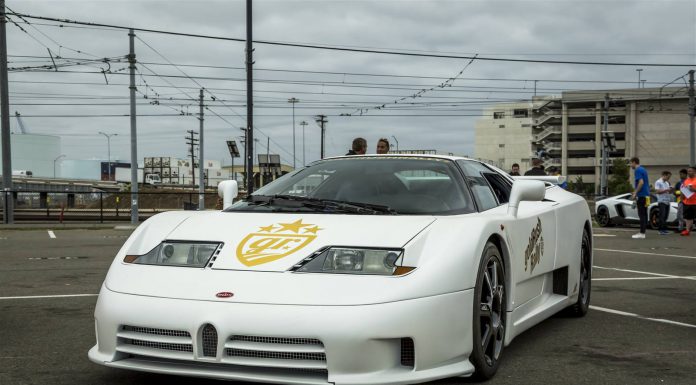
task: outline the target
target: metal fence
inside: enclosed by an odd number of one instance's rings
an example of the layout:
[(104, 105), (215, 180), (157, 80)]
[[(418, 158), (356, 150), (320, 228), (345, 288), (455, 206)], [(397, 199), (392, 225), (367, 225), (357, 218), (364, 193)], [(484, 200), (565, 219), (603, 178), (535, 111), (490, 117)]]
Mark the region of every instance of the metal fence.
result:
[[(74, 222), (78, 221), (99, 223), (117, 221), (131, 221), (131, 192), (59, 192), (12, 191), (0, 195), (0, 215), (4, 216), (5, 200), (8, 196), (14, 196), (14, 222)], [(178, 192), (138, 192), (138, 214), (141, 221), (160, 212), (178, 210), (197, 210), (199, 193), (195, 191), (182, 191)], [(217, 193), (207, 192), (204, 200), (206, 209), (219, 209)]]

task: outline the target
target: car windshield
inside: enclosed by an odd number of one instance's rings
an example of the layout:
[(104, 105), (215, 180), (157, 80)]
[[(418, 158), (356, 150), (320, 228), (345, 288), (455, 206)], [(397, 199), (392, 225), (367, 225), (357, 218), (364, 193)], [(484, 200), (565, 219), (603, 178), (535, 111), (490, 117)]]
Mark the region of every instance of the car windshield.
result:
[(285, 176), (259, 189), (245, 200), (236, 203), (226, 211), (279, 211), (389, 215), (448, 215), (474, 212), (474, 206), (460, 172), (453, 161), (445, 159), (418, 157), (372, 157), (366, 156), (331, 159), (316, 162), (305, 168)]

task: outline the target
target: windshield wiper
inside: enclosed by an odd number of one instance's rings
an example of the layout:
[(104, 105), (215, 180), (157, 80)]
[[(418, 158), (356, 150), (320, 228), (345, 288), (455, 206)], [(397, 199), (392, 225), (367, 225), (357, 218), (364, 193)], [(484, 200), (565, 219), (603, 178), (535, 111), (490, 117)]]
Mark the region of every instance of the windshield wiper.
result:
[(267, 205), (278, 203), (299, 207), (304, 207), (326, 211), (335, 211), (360, 214), (388, 214), (395, 215), (399, 213), (385, 205), (378, 205), (365, 203), (326, 199), (314, 198), (303, 196), (280, 194), (274, 195), (251, 195), (247, 200), (250, 204)]

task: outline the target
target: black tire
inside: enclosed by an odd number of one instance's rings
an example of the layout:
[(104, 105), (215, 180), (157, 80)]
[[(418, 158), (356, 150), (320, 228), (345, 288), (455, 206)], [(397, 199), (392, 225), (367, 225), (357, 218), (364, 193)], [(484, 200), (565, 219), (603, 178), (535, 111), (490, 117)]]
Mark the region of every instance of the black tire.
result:
[(590, 238), (586, 229), (583, 233), (581, 245), (581, 262), (578, 299), (577, 302), (568, 308), (568, 313), (573, 316), (582, 317), (586, 315), (590, 305), (592, 266), (592, 248)]
[(649, 216), (649, 222), (650, 228), (654, 230), (658, 230), (659, 228), (659, 211), (658, 209), (654, 209), (650, 211)]
[(596, 216), (595, 214), (596, 221), (600, 227), (607, 227), (611, 225), (611, 221), (608, 208), (605, 206), (600, 206), (597, 211)]
[(473, 347), (470, 360), (475, 368), (474, 378), (478, 380), (488, 380), (494, 376), (498, 368), (505, 342), (506, 310), (506, 294), (505, 271), (500, 251), (493, 243), (489, 242), (485, 246), (478, 271), (474, 295), (473, 312)]

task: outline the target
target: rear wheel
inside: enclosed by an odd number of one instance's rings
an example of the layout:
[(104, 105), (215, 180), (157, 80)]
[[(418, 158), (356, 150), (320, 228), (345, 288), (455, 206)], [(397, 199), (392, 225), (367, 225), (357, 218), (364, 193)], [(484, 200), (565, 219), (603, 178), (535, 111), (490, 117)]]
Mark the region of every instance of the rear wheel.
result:
[(660, 229), (659, 228), (659, 211), (658, 209), (654, 209), (650, 211), (649, 222), (651, 229), (656, 230)]
[(592, 253), (590, 238), (587, 230), (584, 230), (582, 238), (580, 264), (579, 290), (577, 302), (568, 309), (570, 314), (574, 316), (581, 317), (585, 316), (589, 308), (591, 291)]
[(604, 206), (602, 206), (598, 208), (596, 215), (596, 220), (599, 226), (604, 227), (611, 225), (611, 222), (609, 214), (608, 208)]
[(506, 298), (505, 273), (501, 255), (497, 247), (492, 243), (488, 242), (483, 253), (478, 272), (474, 295), (473, 314), (473, 349), (470, 359), (475, 368), (474, 377), (480, 380), (486, 380), (492, 378), (496, 372), (499, 365), (499, 361), (504, 347), (505, 332)]

